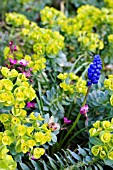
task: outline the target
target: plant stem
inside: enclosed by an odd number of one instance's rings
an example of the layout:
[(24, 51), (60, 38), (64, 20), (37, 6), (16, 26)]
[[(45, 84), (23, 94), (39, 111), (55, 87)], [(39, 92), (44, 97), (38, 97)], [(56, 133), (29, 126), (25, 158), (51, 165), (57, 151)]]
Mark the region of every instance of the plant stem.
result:
[(43, 109), (43, 105), (42, 96), (42, 92), (41, 85), (39, 81), (37, 81), (38, 85), (38, 87), (39, 91), (38, 89), (39, 93), (40, 103), (41, 109)]
[(45, 77), (42, 72), (40, 72), (45, 82), (50, 89), (50, 84), (49, 83)]
[(74, 102), (72, 102), (68, 110), (67, 117), (68, 119), (70, 115), (70, 113), (72, 110), (72, 109)]
[(42, 115), (41, 107), (40, 103), (40, 99), (39, 101), (38, 97), (36, 97), (37, 104), (38, 104), (41, 115)]
[(83, 56), (84, 55), (80, 55), (78, 59), (74, 62), (70, 70), (70, 72), (73, 72), (74, 68), (77, 63)]
[[(68, 132), (62, 140), (63, 141), (59, 144), (61, 148), (62, 145), (65, 141), (72, 131), (76, 126), (81, 116), (80, 112), (77, 116), (76, 120), (75, 121), (71, 127)], [(84, 99), (82, 106), (83, 107), (85, 105), (87, 97), (89, 93), (91, 86), (89, 86), (87, 90), (87, 92)]]

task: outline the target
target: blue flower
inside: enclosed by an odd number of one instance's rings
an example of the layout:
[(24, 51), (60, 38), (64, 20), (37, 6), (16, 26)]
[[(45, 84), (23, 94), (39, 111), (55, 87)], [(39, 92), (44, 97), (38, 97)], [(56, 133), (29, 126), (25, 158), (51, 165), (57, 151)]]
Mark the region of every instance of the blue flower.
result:
[(94, 58), (93, 62), (91, 63), (88, 69), (88, 80), (87, 85), (89, 86), (93, 84), (97, 84), (100, 77), (102, 66), (102, 62), (100, 56), (101, 55), (95, 55)]

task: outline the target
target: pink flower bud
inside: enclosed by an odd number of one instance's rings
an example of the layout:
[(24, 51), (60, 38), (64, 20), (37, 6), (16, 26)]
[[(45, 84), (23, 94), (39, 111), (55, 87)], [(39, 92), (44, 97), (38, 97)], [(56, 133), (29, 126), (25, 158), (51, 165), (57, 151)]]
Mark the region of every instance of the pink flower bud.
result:
[(65, 117), (63, 118), (64, 120), (64, 124), (68, 124), (72, 122), (73, 121), (69, 120)]
[(80, 108), (80, 114), (85, 114), (83, 115), (87, 114), (88, 110), (88, 105), (87, 104), (85, 105), (84, 106)]
[(9, 46), (12, 46), (13, 45), (13, 41), (10, 41), (9, 44)]
[(13, 50), (16, 51), (17, 51), (17, 46), (15, 44)]
[(35, 102), (27, 102), (27, 103), (26, 107), (28, 108), (32, 108), (30, 107), (34, 108), (35, 106)]
[(14, 65), (17, 64), (17, 60), (14, 59), (14, 60), (11, 58), (7, 59), (11, 62), (10, 63)]

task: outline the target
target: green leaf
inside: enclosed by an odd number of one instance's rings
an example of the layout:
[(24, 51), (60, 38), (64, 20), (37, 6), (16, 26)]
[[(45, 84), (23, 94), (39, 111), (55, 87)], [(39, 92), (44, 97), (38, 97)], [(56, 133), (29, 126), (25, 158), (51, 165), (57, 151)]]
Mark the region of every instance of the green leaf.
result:
[(74, 152), (70, 151), (72, 150), (67, 149), (69, 152), (76, 160), (81, 161), (82, 161), (81, 157)]
[(57, 138), (55, 134), (54, 133), (50, 133), (52, 134), (52, 140), (53, 142), (57, 142)]
[(38, 81), (38, 89), (39, 95), (41, 98), (42, 92), (41, 85)]
[(20, 153), (16, 153), (18, 154), (14, 155), (14, 158), (16, 162), (21, 162), (21, 159), (24, 154), (22, 152)]
[(23, 170), (30, 170), (29, 167), (24, 164), (24, 163), (21, 162), (19, 163), (22, 169)]
[(47, 98), (50, 102), (52, 97), (50, 90), (47, 90), (46, 95), (47, 93)]
[(70, 166), (63, 170), (80, 170), (77, 166), (73, 165), (71, 166)]
[(36, 170), (42, 170), (40, 166), (39, 167), (38, 162), (36, 162), (33, 160), (31, 160), (31, 162), (33, 165), (35, 169)]
[(103, 143), (99, 138), (95, 137), (90, 137), (89, 139), (90, 143), (92, 143), (94, 145), (103, 145)]
[(44, 160), (43, 159), (43, 163), (42, 161), (44, 168), (44, 170), (48, 170), (48, 169)]
[(61, 112), (64, 113), (64, 109), (60, 103), (58, 101), (57, 105)]
[(99, 170), (103, 170), (103, 168), (100, 164), (96, 163), (97, 167), (98, 165)]
[(58, 161), (61, 165), (63, 168), (64, 166), (63, 162), (57, 154), (54, 154)]
[(46, 105), (47, 105), (51, 106), (50, 102), (47, 100), (46, 96), (42, 96), (42, 98)]
[(111, 167), (113, 167), (113, 160), (107, 159), (104, 160), (105, 165), (107, 165)]
[(86, 160), (87, 162), (91, 162), (92, 160), (93, 159), (89, 156), (86, 156)]
[(87, 154), (87, 152), (78, 145), (78, 149), (79, 153), (83, 156), (86, 156)]
[(90, 63), (86, 62), (84, 63), (78, 67), (77, 68), (74, 72), (76, 74), (85, 66), (89, 64)]
[(57, 170), (57, 168), (53, 161), (53, 159), (48, 156), (49, 161), (51, 165), (54, 170)]
[(2, 109), (4, 105), (3, 103), (0, 103), (0, 109)]
[(57, 107), (53, 105), (52, 107), (51, 105), (50, 111), (51, 111), (53, 115), (57, 114), (58, 108)]

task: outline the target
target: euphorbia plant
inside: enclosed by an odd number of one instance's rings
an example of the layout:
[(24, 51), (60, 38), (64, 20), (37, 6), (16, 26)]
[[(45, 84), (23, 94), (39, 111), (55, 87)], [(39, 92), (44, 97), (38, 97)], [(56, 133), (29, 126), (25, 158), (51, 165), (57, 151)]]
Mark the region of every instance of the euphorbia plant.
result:
[[(36, 93), (32, 86), (28, 83), (28, 80), (23, 73), (19, 73), (14, 69), (11, 70), (6, 67), (2, 67), (1, 72), (3, 77), (5, 77), (0, 80), (0, 103), (1, 109), (3, 109), (2, 113), (0, 115), (0, 121), (3, 126), (4, 130), (0, 132), (0, 139), (1, 155), (2, 155), (0, 159), (2, 163), (1, 165), (0, 163), (0, 168), (5, 167), (11, 164), (12, 169), (10, 168), (12, 170), (16, 168), (16, 164), (13, 160), (11, 156), (5, 154), (10, 151), (10, 154), (15, 156), (18, 154), (23, 155), (29, 152), (29, 156), (32, 157), (32, 155), (35, 159), (39, 159), (45, 152), (45, 148), (47, 148), (47, 146), (52, 145), (57, 141), (56, 135), (59, 131), (60, 125), (55, 122), (54, 121), (50, 122), (49, 117), (49, 115), (42, 115), (36, 111), (29, 113), (27, 113), (26, 108), (26, 102), (28, 107), (28, 103), (36, 98)], [(11, 163), (9, 162), (5, 163), (5, 161), (6, 157), (11, 160)], [(12, 144), (13, 146), (13, 151), (12, 148)]]

